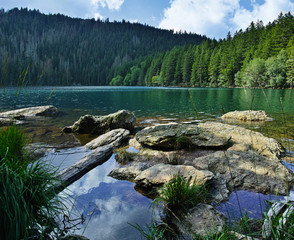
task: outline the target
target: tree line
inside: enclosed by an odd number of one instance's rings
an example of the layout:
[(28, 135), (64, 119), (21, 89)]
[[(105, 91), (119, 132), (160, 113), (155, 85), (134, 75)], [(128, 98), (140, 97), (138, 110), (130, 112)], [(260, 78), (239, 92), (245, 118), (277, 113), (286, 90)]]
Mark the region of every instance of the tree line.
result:
[(285, 14), (281, 13), (275, 21), (264, 26), (263, 21), (252, 22), (248, 28), (244, 31), (240, 30), (235, 32), (233, 36), (229, 32), (226, 38), (218, 41), (209, 39), (202, 41), (201, 44), (188, 44), (184, 46), (176, 46), (169, 50), (159, 53), (149, 55), (122, 66), (115, 71), (115, 77), (111, 80), (110, 85), (135, 85), (158, 86), (176, 86), (199, 87), (251, 87), (274, 88), (284, 88), (293, 87), (294, 79), (294, 18), (290, 12)]
[(182, 32), (176, 34), (172, 31), (158, 29), (145, 25), (123, 21), (119, 22), (115, 21), (103, 20), (71, 18), (60, 14), (48, 15), (43, 14), (36, 10), (20, 9), (16, 8), (8, 11), (0, 10), (0, 65), (1, 69), (0, 85), (14, 86), (19, 84), (32, 85), (108, 85), (118, 68), (133, 63), (133, 61), (149, 54), (155, 54), (171, 49), (175, 46), (183, 46), (187, 44), (199, 44), (208, 38), (204, 36)]

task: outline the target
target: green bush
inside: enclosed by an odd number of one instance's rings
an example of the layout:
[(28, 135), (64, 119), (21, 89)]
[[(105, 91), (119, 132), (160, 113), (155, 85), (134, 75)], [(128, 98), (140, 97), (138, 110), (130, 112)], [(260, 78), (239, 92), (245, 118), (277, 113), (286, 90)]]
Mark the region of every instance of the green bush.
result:
[(152, 202), (153, 207), (158, 207), (162, 206), (164, 211), (168, 212), (177, 213), (184, 212), (188, 210), (196, 205), (201, 202), (204, 202), (208, 196), (208, 191), (204, 185), (198, 185), (194, 183), (196, 182), (191, 182), (191, 179), (185, 180), (181, 175), (175, 175), (168, 183), (164, 185), (160, 191), (160, 195), (154, 199), (153, 204)]

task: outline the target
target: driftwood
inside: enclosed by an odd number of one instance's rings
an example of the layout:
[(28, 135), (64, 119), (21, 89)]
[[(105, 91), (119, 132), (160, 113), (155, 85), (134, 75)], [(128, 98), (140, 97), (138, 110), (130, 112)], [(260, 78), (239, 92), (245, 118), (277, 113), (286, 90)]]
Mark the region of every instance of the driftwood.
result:
[(89, 155), (83, 158), (71, 166), (65, 169), (58, 173), (57, 178), (58, 179), (59, 179), (61, 183), (56, 186), (55, 185), (56, 192), (60, 192), (68, 186), (80, 178), (88, 172), (97, 166), (102, 164), (108, 160), (111, 156), (113, 152), (113, 148), (112, 144), (107, 144), (109, 145), (102, 146), (97, 148)]

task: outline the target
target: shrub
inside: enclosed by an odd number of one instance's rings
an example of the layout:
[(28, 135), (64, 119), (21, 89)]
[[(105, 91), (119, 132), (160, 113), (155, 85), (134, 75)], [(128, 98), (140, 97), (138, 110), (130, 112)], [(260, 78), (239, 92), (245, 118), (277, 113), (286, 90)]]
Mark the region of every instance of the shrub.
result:
[(204, 202), (208, 195), (208, 191), (204, 185), (198, 185), (194, 183), (196, 182), (191, 182), (191, 179), (185, 180), (181, 175), (175, 175), (168, 183), (164, 185), (160, 191), (160, 195), (153, 201), (153, 207), (157, 207), (162, 206), (166, 212), (178, 212), (176, 213), (184, 212), (188, 210), (196, 205), (201, 202)]

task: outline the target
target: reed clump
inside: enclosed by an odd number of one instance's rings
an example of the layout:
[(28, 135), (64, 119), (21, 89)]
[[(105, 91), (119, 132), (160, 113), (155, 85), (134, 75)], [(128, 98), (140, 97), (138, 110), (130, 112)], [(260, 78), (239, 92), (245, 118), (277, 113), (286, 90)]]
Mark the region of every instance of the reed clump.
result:
[(168, 183), (163, 186), (158, 197), (154, 199), (153, 203), (153, 207), (158, 207), (162, 206), (164, 211), (168, 213), (169, 212), (176, 213), (185, 212), (199, 203), (204, 202), (208, 196), (208, 192), (204, 184), (196, 184), (189, 179), (185, 179), (179, 175), (175, 175)]
[(50, 169), (50, 167), (39, 161), (33, 162), (29, 162), (24, 151), (25, 139), (23, 132), (16, 127), (5, 128), (0, 130), (0, 212), (1, 237), (6, 240), (25, 239), (56, 239), (64, 233), (59, 227), (57, 217), (64, 212), (64, 206), (61, 200), (57, 195), (53, 187), (58, 181), (55, 177), (55, 172)]

